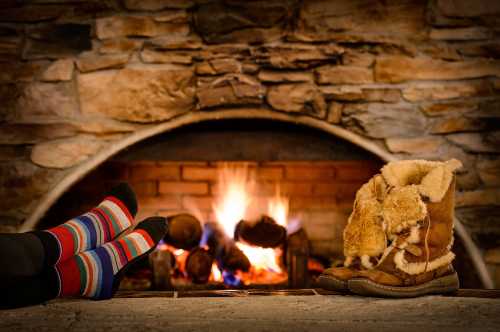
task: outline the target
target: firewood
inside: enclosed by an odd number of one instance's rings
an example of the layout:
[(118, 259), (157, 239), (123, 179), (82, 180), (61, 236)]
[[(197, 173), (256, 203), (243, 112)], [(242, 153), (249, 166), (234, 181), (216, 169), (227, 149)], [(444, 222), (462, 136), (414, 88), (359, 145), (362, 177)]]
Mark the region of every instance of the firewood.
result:
[(238, 223), (236, 227), (234, 236), (235, 240), (247, 243), (251, 245), (266, 248), (275, 248), (283, 244), (286, 239), (286, 228), (276, 223), (275, 220), (265, 215), (263, 215), (260, 219), (254, 222), (246, 220), (243, 220)]
[(207, 237), (207, 243), (210, 252), (216, 260), (221, 270), (237, 271), (238, 270), (246, 272), (249, 271), (251, 264), (249, 260), (246, 256), (236, 245), (233, 239), (229, 238), (220, 227), (217, 223), (207, 223), (205, 226), (205, 230)]
[(168, 231), (164, 238), (164, 242), (174, 247), (186, 250), (190, 250), (198, 246), (202, 235), (202, 227), (200, 221), (190, 214), (180, 214), (168, 218)]
[(172, 289), (171, 278), (172, 270), (175, 265), (175, 256), (168, 250), (155, 249), (149, 256), (150, 265), (151, 265), (153, 273), (152, 278), (152, 285), (155, 290), (168, 290)]
[(303, 288), (308, 286), (309, 279), (308, 272), (308, 259), (310, 254), (308, 236), (304, 229), (302, 228), (287, 237), (286, 262), (288, 273), (288, 282), (290, 288)]
[(214, 258), (213, 257), (208, 250), (200, 247), (196, 247), (190, 251), (189, 255), (186, 260), (186, 265), (185, 269), (188, 276), (194, 283), (202, 284), (207, 283), (209, 279)]

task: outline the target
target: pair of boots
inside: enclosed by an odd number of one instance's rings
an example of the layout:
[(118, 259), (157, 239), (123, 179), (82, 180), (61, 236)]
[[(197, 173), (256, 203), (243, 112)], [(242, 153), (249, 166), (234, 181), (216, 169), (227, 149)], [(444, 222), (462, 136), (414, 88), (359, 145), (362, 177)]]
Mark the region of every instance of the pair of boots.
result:
[(168, 230), (167, 219), (162, 217), (151, 217), (135, 225), (135, 217), (137, 210), (137, 202), (134, 192), (127, 184), (122, 183), (110, 191), (99, 205), (82, 215), (74, 218), (56, 227), (46, 230), (20, 234), (0, 234), (0, 263), (3, 267), (0, 276), (3, 298), (0, 302), (1, 306), (14, 307), (39, 303), (56, 297), (79, 296), (95, 299), (108, 299), (114, 295), (126, 270), (136, 261), (153, 251), (158, 243), (166, 234)]
[(359, 189), (356, 195), (353, 209), (343, 233), (345, 262), (343, 267), (336, 267), (325, 270), (319, 278), (320, 285), (326, 289), (340, 291), (350, 291), (359, 295), (393, 297), (412, 297), (421, 295), (454, 292), (459, 288), (458, 277), (451, 264), (454, 254), (450, 251), (453, 244), (454, 201), (455, 181), (454, 172), (461, 167), (460, 161), (454, 159), (444, 162), (439, 162), (420, 160), (409, 160), (392, 162), (384, 166), (381, 171)]

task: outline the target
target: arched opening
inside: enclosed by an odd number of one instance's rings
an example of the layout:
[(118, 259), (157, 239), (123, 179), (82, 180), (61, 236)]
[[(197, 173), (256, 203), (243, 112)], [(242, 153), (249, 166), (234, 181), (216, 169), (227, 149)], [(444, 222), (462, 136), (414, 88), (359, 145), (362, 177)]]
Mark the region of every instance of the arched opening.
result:
[[(314, 162), (323, 159), (336, 159), (331, 156), (343, 152), (351, 153), (348, 157), (344, 155), (344, 160), (358, 158), (363, 161), (370, 160), (388, 161), (396, 159), (376, 144), (344, 129), (310, 117), (292, 116), (285, 114), (258, 110), (255, 114), (249, 113), (243, 114), (233, 110), (226, 110), (207, 113), (192, 113), (175, 119), (170, 122), (150, 127), (134, 134), (97, 155), (77, 167), (50, 192), (46, 195), (39, 206), (23, 226), (28, 229), (42, 220), (38, 227), (43, 227), (59, 223), (65, 220), (61, 213), (55, 213), (61, 205), (67, 206), (64, 202), (67, 198), (82, 209), (86, 208), (85, 204), (80, 204), (85, 193), (78, 193), (72, 197), (70, 187), (78, 187), (77, 183), (81, 178), (85, 182), (110, 165), (106, 163), (112, 163), (120, 160), (125, 161), (129, 158), (138, 160), (146, 156), (151, 159), (158, 158), (163, 162), (170, 162), (175, 161), (174, 152), (184, 152), (177, 155), (186, 161), (193, 162), (212, 162), (216, 160), (221, 160), (220, 156), (197, 158), (192, 155), (200, 152), (185, 147), (181, 150), (162, 151), (163, 155), (160, 159), (157, 153), (158, 149), (151, 149), (151, 144), (158, 143), (165, 132), (168, 141), (169, 134), (171, 140), (180, 139), (183, 127), (185, 137), (189, 137), (189, 127), (201, 129), (194, 124), (210, 121), (232, 120), (243, 119), (266, 120), (260, 124), (270, 120), (281, 122), (292, 128), (308, 128), (317, 134), (322, 133), (326, 139), (336, 143), (342, 142), (342, 144), (335, 144), (331, 146), (344, 147), (336, 151), (325, 149), (324, 145), (320, 148), (314, 145), (317, 149), (311, 156), (296, 158), (295, 163), (302, 158)], [(229, 160), (243, 160), (266, 161), (266, 159), (243, 154), (238, 156), (223, 158)], [(202, 143), (207, 144), (206, 136), (195, 136), (191, 135), (191, 139), (198, 142), (192, 146), (200, 147)], [(146, 148), (132, 158), (126, 153), (141, 145)], [(288, 129), (288, 133), (283, 137), (293, 138), (293, 130)], [(119, 175), (119, 170), (110, 168), (112, 175)], [(342, 245), (337, 241), (337, 247), (332, 250), (339, 252)], [(255, 121), (253, 128), (263, 129)], [(39, 217), (48, 211), (47, 215), (43, 220)], [(466, 246), (463, 252), (470, 252), (469, 247)], [(336, 243), (328, 239), (323, 242)], [(89, 193), (92, 198), (99, 199), (94, 195)], [(182, 205), (174, 208), (184, 209)], [(277, 151), (282, 151), (279, 147), (275, 147)], [(285, 157), (279, 157), (286, 159), (287, 153), (283, 153)], [(302, 149), (308, 144), (301, 144)], [(231, 150), (226, 145), (224, 150)], [(159, 160), (148, 160), (153, 163)], [(232, 153), (235, 154), (234, 143)], [(181, 128), (180, 133), (175, 130)], [(114, 155), (116, 159), (109, 159)], [(268, 161), (272, 161), (268, 154)], [(100, 189), (95, 185), (93, 189)], [(320, 129), (314, 131), (310, 128)], [(471, 264), (465, 264), (466, 268)], [(476, 277), (474, 283), (478, 282)], [(152, 211), (145, 211), (146, 214)], [(232, 143), (237, 141), (232, 139)], [(146, 186), (142, 190), (147, 190)]]

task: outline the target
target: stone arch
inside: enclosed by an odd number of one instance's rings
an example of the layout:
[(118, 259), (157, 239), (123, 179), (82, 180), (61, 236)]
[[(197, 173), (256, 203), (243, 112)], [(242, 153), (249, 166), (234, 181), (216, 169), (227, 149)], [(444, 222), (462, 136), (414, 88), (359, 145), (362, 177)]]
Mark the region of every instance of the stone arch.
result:
[[(320, 130), (332, 135), (346, 140), (372, 153), (387, 162), (397, 160), (398, 158), (370, 140), (339, 126), (327, 122), (323, 120), (314, 118), (304, 115), (296, 115), (257, 108), (248, 110), (228, 109), (205, 112), (190, 112), (162, 123), (153, 125), (135, 132), (125, 138), (111, 144), (73, 169), (47, 193), (43, 196), (36, 207), (21, 226), (19, 231), (24, 232), (32, 230), (52, 205), (75, 183), (108, 159), (129, 146), (156, 135), (161, 134), (186, 125), (213, 120), (248, 119), (258, 119), (278, 121), (303, 125)], [(481, 254), (465, 228), (456, 218), (456, 232), (463, 242), (469, 255), (474, 258), (475, 266), (485, 287), (492, 288), (493, 284)]]

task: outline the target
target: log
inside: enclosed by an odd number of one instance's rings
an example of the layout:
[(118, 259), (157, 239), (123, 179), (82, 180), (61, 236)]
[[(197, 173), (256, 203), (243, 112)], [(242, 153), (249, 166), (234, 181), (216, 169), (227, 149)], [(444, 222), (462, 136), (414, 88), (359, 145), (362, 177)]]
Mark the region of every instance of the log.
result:
[(301, 228), (296, 232), (288, 236), (287, 241), (286, 258), (286, 262), (288, 273), (288, 283), (290, 288), (303, 288), (307, 287), (309, 282), (308, 267), (308, 262), (310, 250), (309, 249), (309, 243), (307, 234), (304, 229)]
[(234, 240), (244, 242), (254, 246), (265, 248), (275, 248), (283, 244), (286, 240), (286, 235), (287, 233), (286, 228), (276, 223), (274, 219), (265, 215), (256, 221), (251, 221), (243, 220), (238, 223), (235, 230)]
[(179, 214), (167, 218), (168, 222), (168, 231), (163, 240), (166, 243), (174, 247), (186, 250), (190, 250), (198, 246), (202, 235), (202, 227), (200, 221), (190, 214)]
[(200, 247), (197, 247), (191, 250), (186, 260), (186, 267), (185, 269), (188, 276), (194, 283), (201, 284), (207, 283), (209, 279), (214, 258), (213, 257), (208, 250)]
[(152, 277), (152, 285), (154, 290), (169, 290), (173, 289), (171, 282), (172, 271), (175, 266), (175, 256), (168, 250), (163, 250), (157, 248), (149, 255), (149, 259), (153, 274)]
[(234, 272), (238, 270), (246, 272), (249, 271), (251, 264), (246, 256), (236, 245), (233, 239), (229, 238), (220, 227), (217, 223), (209, 222), (205, 226), (206, 243), (212, 256), (216, 259), (221, 270), (226, 270)]

